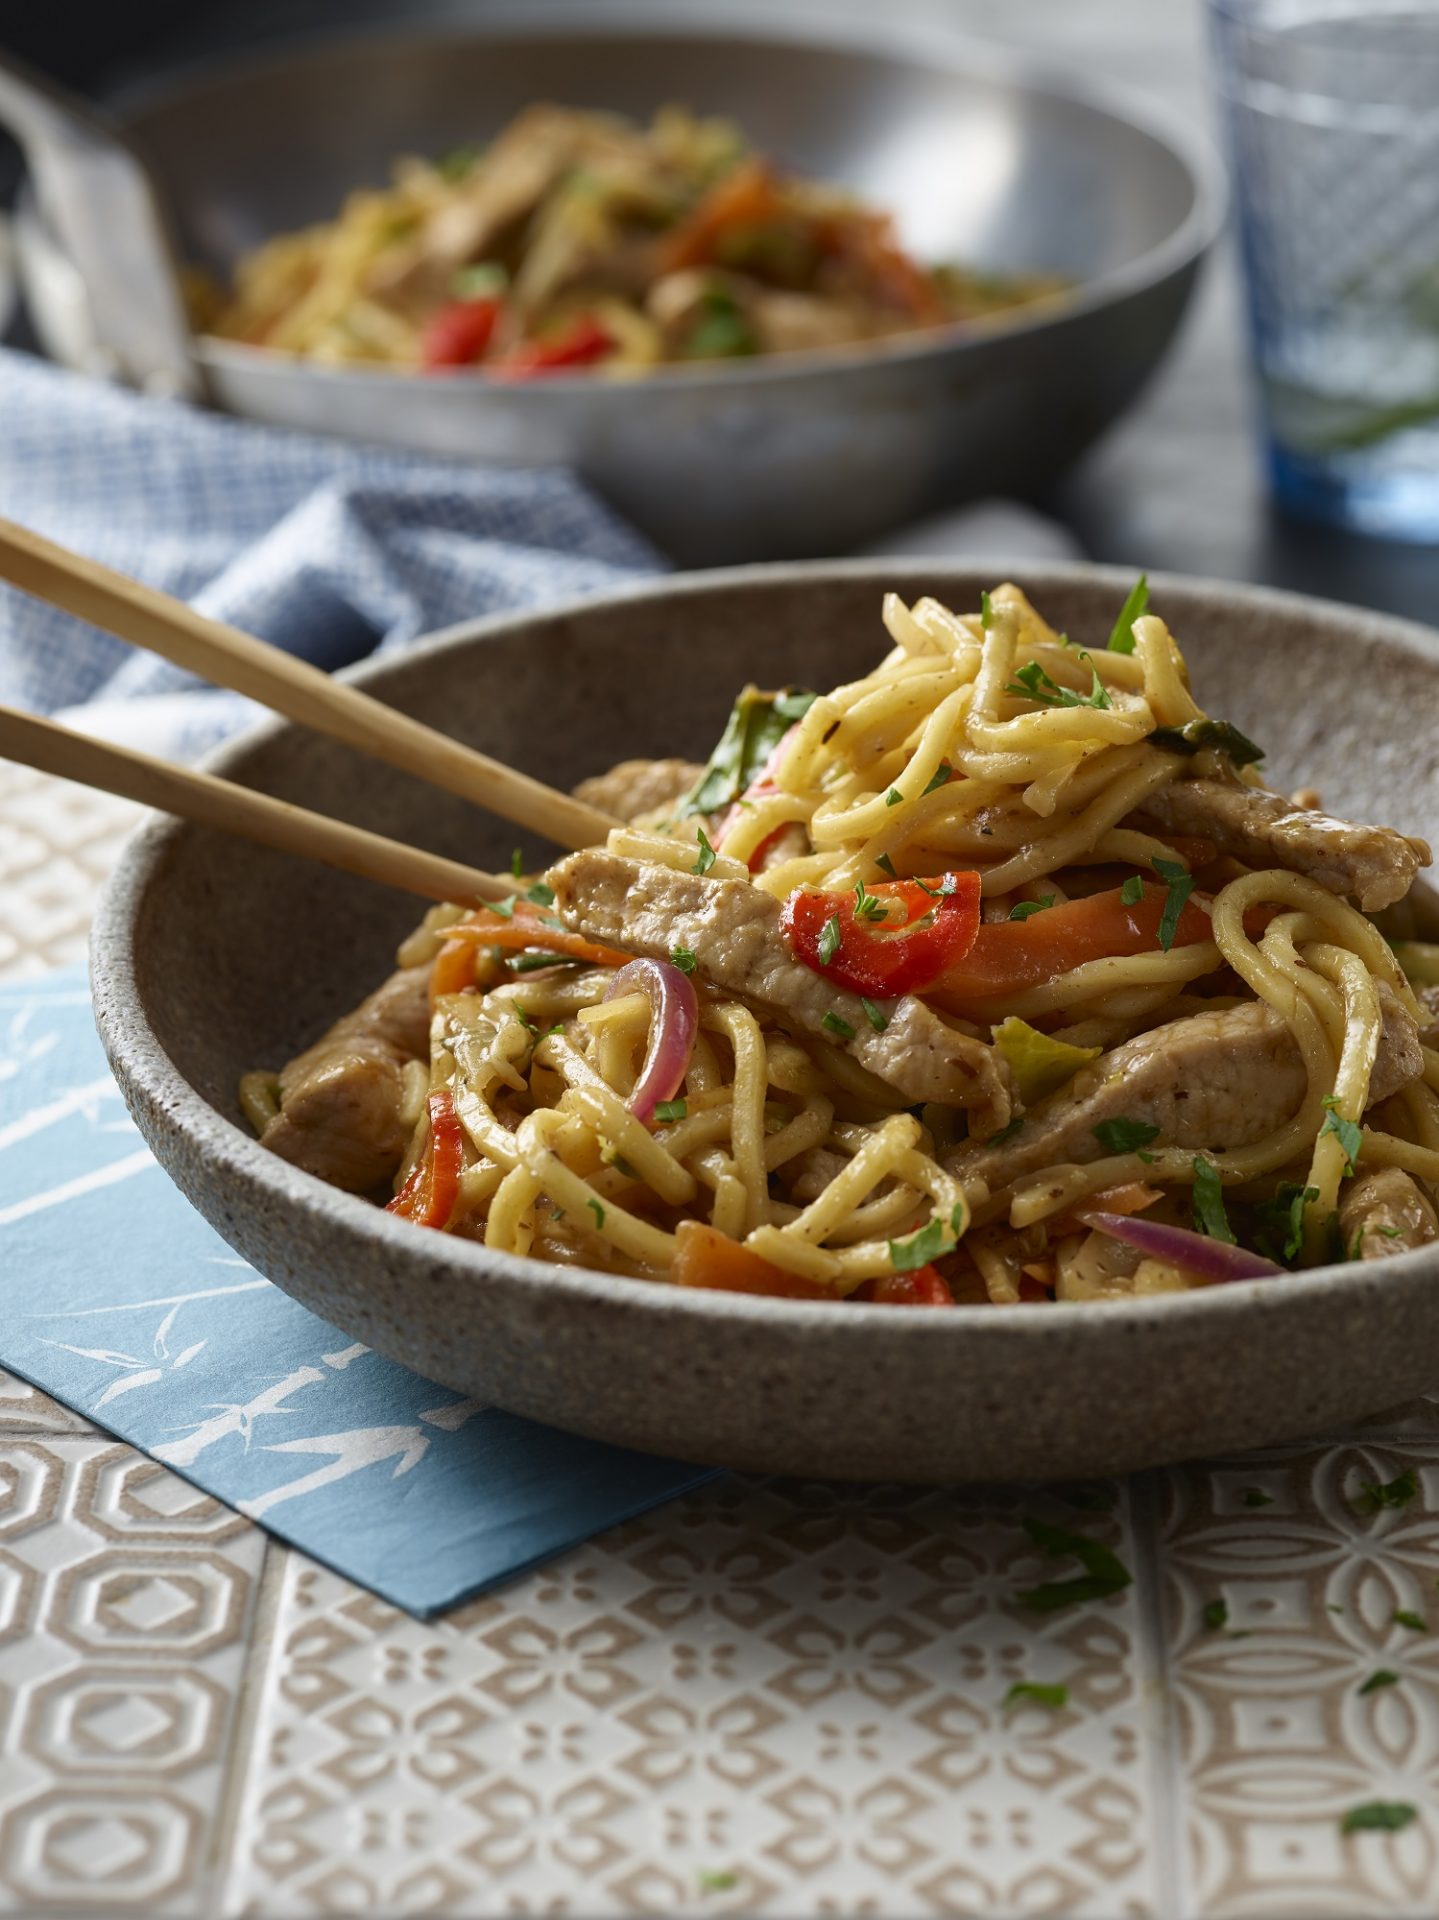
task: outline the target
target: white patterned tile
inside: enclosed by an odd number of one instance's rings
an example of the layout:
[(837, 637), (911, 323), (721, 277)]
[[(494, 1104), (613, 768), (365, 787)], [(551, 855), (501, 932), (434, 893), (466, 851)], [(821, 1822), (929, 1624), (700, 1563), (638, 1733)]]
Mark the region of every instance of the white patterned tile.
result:
[[(794, 1915), (1061, 1913), (1107, 1920), (1158, 1912), (1149, 1792), (1152, 1758), (1134, 1594), (1042, 1616), (1014, 1604), (1016, 1590), (1055, 1574), (1021, 1532), (1019, 1503), (999, 1496), (725, 1482), (613, 1532), (440, 1623), (416, 1623), (290, 1555), (236, 1833), (225, 1912), (277, 1919), (322, 1913), (489, 1915), (737, 1912)], [(1000, 1705), (1016, 1679), (1067, 1684), (1071, 1701), (1060, 1711)], [(1133, 1553), (1123, 1514), (1076, 1514), (1049, 1502), (1045, 1512)]]
[(131, 803), (0, 761), (0, 970), (0, 979), (29, 977), (86, 959), (89, 927), (102, 884), (115, 863), (125, 839), (144, 812)]
[(129, 1449), (102, 1439), (40, 1434), (0, 1441), (0, 1914), (57, 1909), (98, 1917), (121, 1914), (210, 1915), (211, 1853), (254, 1612), (254, 1593), (264, 1550), (264, 1535), (199, 1491)]
[(86, 1433), (96, 1431), (81, 1415), (65, 1407), (19, 1377), (0, 1369), (0, 1435), (40, 1433)]

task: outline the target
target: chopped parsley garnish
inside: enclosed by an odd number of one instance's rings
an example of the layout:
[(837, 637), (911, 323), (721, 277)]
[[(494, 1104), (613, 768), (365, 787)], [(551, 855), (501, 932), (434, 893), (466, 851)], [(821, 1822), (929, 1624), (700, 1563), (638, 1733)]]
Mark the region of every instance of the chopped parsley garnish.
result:
[(941, 761), (938, 767), (923, 791), (922, 797), (936, 791), (947, 784), (953, 775), (953, 769), (947, 761)]
[(737, 800), (758, 777), (788, 729), (805, 714), (818, 696), (808, 690), (789, 688), (776, 695), (764, 694), (752, 687), (745, 690), (734, 705), (720, 741), (713, 752), (699, 781), (677, 811), (680, 819), (699, 813), (712, 813)]
[(1341, 1832), (1346, 1835), (1363, 1831), (1398, 1832), (1409, 1826), (1417, 1817), (1417, 1810), (1411, 1803), (1399, 1802), (1371, 1801), (1354, 1807), (1344, 1814), (1341, 1823)]
[(1273, 1497), (1262, 1488), (1255, 1486), (1245, 1488), (1241, 1499), (1244, 1506), (1250, 1509), (1258, 1509), (1274, 1503)]
[(538, 1034), (540, 1030), (537, 1024), (530, 1016), (524, 1007), (516, 1003), (514, 1010), (515, 1015), (522, 1027), (532, 1034)]
[(860, 1002), (868, 1020), (875, 1032), (882, 1033), (887, 1029), (888, 1017), (875, 1002), (861, 995)]
[(1392, 1616), (1393, 1622), (1412, 1631), (1428, 1632), (1428, 1624), (1425, 1618), (1413, 1609), (1396, 1609)]
[(1022, 1525), (1032, 1541), (1050, 1558), (1074, 1557), (1085, 1571), (1067, 1580), (1050, 1582), (1015, 1594), (1019, 1604), (1033, 1611), (1050, 1612), (1083, 1601), (1108, 1598), (1132, 1584), (1132, 1575), (1108, 1546), (1082, 1535), (1026, 1515)]
[(1169, 752), (1191, 755), (1208, 746), (1224, 752), (1236, 768), (1263, 761), (1265, 752), (1231, 723), (1205, 717), (1191, 721), (1180, 727), (1159, 727), (1146, 736), (1148, 744)]
[(902, 803), (903, 796), (899, 789), (891, 787), (886, 796), (886, 807), (893, 807)]
[(1325, 1095), (1322, 1103), (1326, 1111), (1326, 1118), (1320, 1135), (1332, 1133), (1338, 1140), (1345, 1157), (1347, 1175), (1352, 1176), (1362, 1144), (1363, 1130), (1359, 1124), (1342, 1116), (1339, 1112), (1337, 1096)]
[(731, 1871), (700, 1870), (697, 1875), (697, 1884), (702, 1893), (731, 1891), (739, 1886), (739, 1876)]
[(687, 1102), (683, 1097), (670, 1100), (658, 1102), (654, 1109), (655, 1119), (665, 1123), (683, 1120), (687, 1115)]
[(1119, 891), (1122, 904), (1132, 906), (1140, 903), (1143, 898), (1144, 885), (1142, 877), (1136, 874), (1126, 879)]
[(509, 970), (515, 974), (524, 974), (557, 966), (575, 966), (582, 963), (574, 955), (561, 955), (539, 951), (527, 951), (508, 957)]
[(1152, 863), (1156, 872), (1165, 883), (1167, 890), (1165, 904), (1157, 932), (1158, 944), (1166, 952), (1171, 950), (1176, 937), (1183, 909), (1194, 889), (1196, 883), (1192, 875), (1179, 863), (1156, 857)]
[(1013, 906), (1008, 915), (1008, 920), (1021, 922), (1038, 913), (1052, 907), (1055, 903), (1055, 896), (1051, 894), (1036, 901), (1022, 901)]
[(897, 874), (890, 856), (883, 853), (875, 857), (875, 865), (888, 874), (893, 878), (897, 878)]
[(842, 944), (842, 929), (838, 916), (834, 915), (827, 920), (818, 939), (818, 954), (822, 964), (827, 965), (832, 961)]
[(670, 962), (681, 972), (687, 975), (693, 974), (697, 965), (696, 954), (691, 950), (680, 945), (670, 949), (669, 956)]
[(1005, 1712), (1021, 1704), (1033, 1704), (1052, 1710), (1062, 1710), (1069, 1702), (1069, 1691), (1066, 1685), (1028, 1682), (1015, 1682), (1007, 1691), (1001, 1704)]
[(696, 875), (704, 875), (712, 869), (716, 861), (717, 855), (703, 828), (698, 828), (697, 839), (699, 851), (695, 865), (692, 870)]
[(888, 915), (885, 903), (869, 892), (861, 879), (855, 886), (856, 905), (855, 910), (856, 915), (860, 920), (873, 923), (884, 921)]
[(511, 873), (517, 879), (523, 876), (524, 869), (522, 851), (518, 846), (512, 851), (511, 862)]
[(1126, 598), (1108, 640), (1107, 650), (1124, 655), (1132, 655), (1136, 644), (1132, 629), (1134, 622), (1146, 612), (1149, 602), (1147, 574), (1142, 573)]
[(603, 1228), (606, 1216), (604, 1206), (596, 1199), (592, 1197), (586, 1203), (594, 1216), (597, 1228)]
[(821, 1026), (830, 1032), (844, 1039), (854, 1038), (855, 1028), (834, 1011), (828, 1011), (821, 1017)]
[(992, 624), (992, 603), (990, 594), (982, 590), (980, 598), (980, 615), (982, 628), (988, 630)]
[(1070, 708), (1088, 707), (1102, 710), (1111, 708), (1113, 703), (1108, 691), (1103, 687), (1091, 657), (1083, 651), (1078, 657), (1090, 665), (1092, 680), (1091, 690), (1087, 696), (1082, 696), (1056, 682), (1037, 661), (1030, 662), (1016, 671), (1015, 681), (1006, 685), (1004, 691), (1046, 706)]
[(990, 1147), (998, 1146), (1006, 1143), (1017, 1135), (1024, 1123), (1024, 1116), (1020, 1114), (1014, 1116), (1006, 1125), (990, 1136), (984, 1144)]
[(1391, 1670), (1379, 1669), (1368, 1677), (1357, 1690), (1361, 1696), (1398, 1684), (1400, 1676)]
[(1292, 1262), (1301, 1250), (1304, 1234), (1304, 1211), (1307, 1205), (1319, 1198), (1319, 1189), (1292, 1182), (1280, 1183), (1272, 1198), (1255, 1206), (1256, 1222), (1254, 1236), (1257, 1250), (1285, 1263)]
[(538, 881), (526, 890), (525, 898), (531, 902), (542, 907), (548, 907), (554, 905), (555, 895), (553, 889), (542, 881)]
[(1419, 1488), (1415, 1470), (1411, 1467), (1404, 1470), (1389, 1482), (1361, 1481), (1360, 1491), (1352, 1503), (1358, 1511), (1371, 1514), (1384, 1510), (1402, 1509), (1418, 1496)]
[(1221, 1177), (1212, 1160), (1196, 1155), (1192, 1163), (1194, 1180), (1193, 1195), (1193, 1216), (1196, 1229), (1214, 1239), (1234, 1245), (1235, 1236), (1229, 1224), (1225, 1206)]
[(1106, 1151), (1115, 1154), (1134, 1152), (1145, 1147), (1159, 1136), (1159, 1126), (1140, 1120), (1117, 1117), (1097, 1124), (1091, 1130)]
[(686, 357), (703, 359), (741, 357), (753, 354), (758, 350), (758, 341), (754, 329), (744, 312), (730, 294), (713, 288), (702, 297), (697, 318), (681, 350)]
[(952, 1251), (957, 1240), (958, 1225), (952, 1233), (941, 1218), (934, 1216), (907, 1240), (887, 1242), (892, 1269), (896, 1272), (912, 1272)]
[(1206, 1628), (1217, 1631), (1223, 1629), (1228, 1623), (1229, 1613), (1226, 1601), (1221, 1598), (1207, 1603), (1203, 1610), (1203, 1618)]

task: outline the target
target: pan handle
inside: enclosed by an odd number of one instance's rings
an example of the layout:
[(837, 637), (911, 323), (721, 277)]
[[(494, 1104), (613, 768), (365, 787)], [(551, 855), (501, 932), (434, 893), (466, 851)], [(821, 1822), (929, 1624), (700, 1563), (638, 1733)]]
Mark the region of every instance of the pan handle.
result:
[(0, 124), (9, 128), (24, 150), (41, 210), (84, 281), (96, 343), (121, 377), (145, 388), (193, 399), (203, 398), (203, 383), (194, 355), (168, 222), (155, 184), (144, 163), (119, 130), (88, 105), (0, 51)]

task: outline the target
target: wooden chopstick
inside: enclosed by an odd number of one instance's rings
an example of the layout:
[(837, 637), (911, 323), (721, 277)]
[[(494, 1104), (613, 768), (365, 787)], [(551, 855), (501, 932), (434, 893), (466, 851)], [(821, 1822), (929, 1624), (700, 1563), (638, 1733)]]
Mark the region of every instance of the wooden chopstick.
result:
[(0, 519), (0, 579), (133, 645), (154, 652), (216, 684), (247, 695), (275, 711), (482, 806), (512, 822), (573, 850), (601, 842), (618, 821), (409, 717), (254, 636), (201, 615), (185, 603), (75, 553), (11, 521)]
[(512, 882), (200, 772), (177, 767), (138, 752), (97, 741), (38, 717), (0, 705), (0, 757), (301, 856), (307, 857), (431, 900), (473, 905), (508, 897), (515, 891)]

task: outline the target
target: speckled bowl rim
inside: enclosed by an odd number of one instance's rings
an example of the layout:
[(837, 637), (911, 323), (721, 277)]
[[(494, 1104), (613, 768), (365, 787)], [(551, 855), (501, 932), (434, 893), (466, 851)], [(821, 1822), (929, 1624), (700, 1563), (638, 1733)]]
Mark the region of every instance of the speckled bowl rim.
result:
[[(96, 1023), (116, 1069), (217, 1172), (231, 1172), (321, 1224), (329, 1217), (375, 1236), (380, 1247), (400, 1265), (499, 1275), (561, 1310), (567, 1301), (606, 1304), (646, 1317), (652, 1314), (798, 1330), (850, 1328), (864, 1340), (882, 1316), (887, 1338), (968, 1343), (993, 1333), (1043, 1342), (1112, 1344), (1138, 1335), (1160, 1315), (1170, 1328), (1198, 1316), (1240, 1321), (1257, 1313), (1289, 1310), (1297, 1289), (1286, 1279), (1245, 1281), (1141, 1301), (1117, 1300), (1053, 1314), (1025, 1305), (960, 1306), (936, 1317), (858, 1301), (797, 1302), (677, 1287), (507, 1254), (450, 1236), (419, 1235), (413, 1226), (280, 1160), (210, 1105), (175, 1066), (148, 1020), (136, 974), (134, 939), (140, 902), (187, 823), (161, 816), (137, 828), (104, 890), (90, 940)], [(1133, 571), (1108, 566), (961, 557), (949, 560), (837, 561), (745, 566), (669, 576), (532, 610), (456, 624), (420, 641), (405, 653), (347, 670), (337, 677), (382, 694), (387, 674), (420, 661), (455, 657), (538, 624), (659, 602), (682, 606), (688, 598), (750, 586), (869, 582), (877, 594), (923, 580), (933, 589), (946, 573), (991, 572), (994, 578), (1017, 577), (1040, 604), (1049, 590), (1096, 584), (1112, 588), (1118, 605), (1133, 583)], [(1213, 595), (1242, 615), (1272, 613), (1327, 625), (1363, 623), (1366, 631), (1430, 667), (1439, 690), (1439, 633), (1413, 622), (1292, 593), (1164, 573), (1149, 575), (1153, 594)], [(1361, 1264), (1321, 1266), (1297, 1277), (1304, 1290), (1360, 1302), (1381, 1292), (1389, 1304), (1434, 1285), (1439, 1249), (1429, 1246)], [(221, 776), (259, 744), (302, 729), (278, 719), (249, 730), (208, 758), (205, 769)]]

